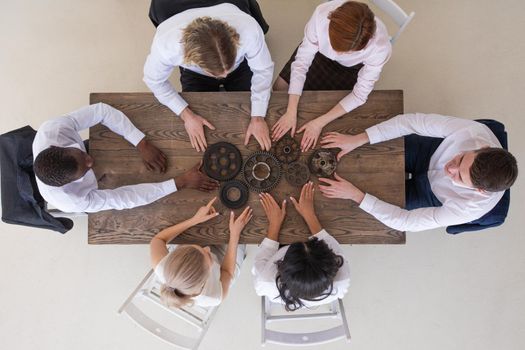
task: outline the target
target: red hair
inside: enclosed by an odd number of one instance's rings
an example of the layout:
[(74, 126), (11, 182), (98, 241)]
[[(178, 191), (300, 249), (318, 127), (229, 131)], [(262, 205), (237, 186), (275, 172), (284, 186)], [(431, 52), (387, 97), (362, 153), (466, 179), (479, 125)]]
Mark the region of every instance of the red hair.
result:
[(334, 50), (339, 52), (358, 51), (363, 49), (372, 37), (375, 32), (376, 27), (374, 14), (366, 4), (353, 1), (348, 1), (330, 13), (328, 17), (330, 21), (329, 26), (329, 37), (331, 46)]

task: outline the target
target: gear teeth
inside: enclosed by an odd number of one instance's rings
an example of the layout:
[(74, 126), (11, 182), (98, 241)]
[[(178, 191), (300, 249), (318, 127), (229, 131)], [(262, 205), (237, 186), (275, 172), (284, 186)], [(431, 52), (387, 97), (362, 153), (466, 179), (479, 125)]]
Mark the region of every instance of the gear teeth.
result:
[(308, 165), (310, 172), (318, 177), (331, 177), (335, 171), (338, 163), (335, 153), (338, 149), (316, 149), (312, 154), (309, 159)]
[[(282, 166), (276, 156), (268, 152), (262, 151), (257, 151), (248, 156), (244, 163), (242, 173), (245, 181), (250, 189), (256, 192), (266, 192), (276, 187), (280, 181), (282, 174)], [(266, 164), (269, 170), (269, 174), (263, 179), (258, 177), (254, 172), (254, 166), (259, 163)]]

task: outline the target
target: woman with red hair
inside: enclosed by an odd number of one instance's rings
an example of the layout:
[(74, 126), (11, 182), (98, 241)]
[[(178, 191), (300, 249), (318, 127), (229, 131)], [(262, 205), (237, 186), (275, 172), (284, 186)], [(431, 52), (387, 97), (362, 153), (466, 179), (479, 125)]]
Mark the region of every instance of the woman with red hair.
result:
[(296, 130), (298, 101), (303, 90), (353, 90), (328, 112), (303, 125), (297, 132), (304, 133), (301, 143), (303, 153), (314, 147), (324, 126), (346, 113), (365, 103), (376, 82), (379, 78), (382, 68), (391, 56), (391, 45), (385, 25), (376, 17), (366, 4), (353, 1), (337, 0), (319, 5), (306, 26), (303, 40), (281, 72), (273, 87), (274, 90), (288, 90), (289, 96), (287, 111), (272, 128), (272, 138), (277, 141), (290, 130), (292, 137)]

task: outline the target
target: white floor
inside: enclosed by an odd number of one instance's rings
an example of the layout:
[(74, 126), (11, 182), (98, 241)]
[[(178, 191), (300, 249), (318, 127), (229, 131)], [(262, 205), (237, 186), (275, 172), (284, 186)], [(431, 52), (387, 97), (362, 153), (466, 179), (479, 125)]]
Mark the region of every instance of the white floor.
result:
[[(448, 349), (525, 349), (525, 282), (524, 187), (520, 177), (512, 191), (512, 204), (507, 222), (500, 228), (456, 237), (444, 234), (444, 230), (409, 234), (405, 246), (349, 246), (345, 248), (352, 267), (352, 287), (345, 300), (353, 339), (351, 346), (341, 341), (317, 349)], [(64, 236), (52, 232), (0, 224), (0, 276), (0, 348), (21, 350), (44, 349), (56, 350), (113, 349), (167, 349), (171, 348), (140, 329), (126, 318), (117, 315), (116, 310), (148, 269), (148, 251), (146, 246), (87, 246), (87, 220), (77, 220), (74, 229)], [(148, 91), (141, 80), (142, 68), (154, 31), (147, 17), (148, 1), (80, 0), (0, 1), (0, 73), (1, 133), (30, 123), (36, 129), (43, 121), (88, 103), (88, 93), (98, 91)], [(505, 123), (509, 131), (510, 147), (521, 165), (525, 164), (525, 97), (525, 39), (524, 2), (519, 0), (495, 1), (486, 0), (434, 1), (398, 0), (403, 8), (416, 11), (416, 18), (398, 42), (376, 89), (404, 89), (406, 111), (435, 112), (468, 118), (496, 118)], [(251, 247), (241, 278), (217, 315), (202, 345), (201, 349), (259, 349), (259, 301), (252, 289), (249, 271), (254, 255)], [(278, 72), (300, 40), (304, 24), (319, 0), (259, 0), (271, 27), (267, 38)]]

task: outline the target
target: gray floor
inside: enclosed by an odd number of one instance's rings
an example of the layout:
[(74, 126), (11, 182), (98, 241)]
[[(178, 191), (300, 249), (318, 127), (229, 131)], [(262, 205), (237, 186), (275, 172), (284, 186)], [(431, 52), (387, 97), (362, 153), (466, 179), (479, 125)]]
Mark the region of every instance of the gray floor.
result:
[[(524, 190), (522, 176), (514, 187), (509, 217), (504, 227), (456, 237), (446, 235), (443, 230), (409, 234), (405, 246), (349, 246), (344, 249), (351, 262), (352, 286), (345, 300), (353, 338), (351, 346), (340, 341), (318, 349), (488, 349), (525, 349), (525, 290)], [(147, 246), (87, 246), (87, 221), (81, 218), (67, 235), (1, 224), (0, 247), (2, 284), (0, 290), (0, 348), (5, 349), (77, 349), (171, 349), (167, 345), (138, 328), (129, 320), (116, 314), (117, 308), (149, 268)], [(28, 124), (36, 128), (44, 121), (88, 103), (88, 93), (98, 91), (148, 91), (142, 81), (142, 68), (154, 31), (146, 16), (149, 1), (79, 0), (27, 1), (0, 2), (0, 100), (2, 107), (0, 133)], [(416, 11), (416, 18), (398, 42), (376, 88), (405, 90), (405, 111), (434, 112), (468, 118), (498, 118), (509, 128), (510, 147), (521, 164), (525, 163), (524, 85), (525, 40), (524, 2), (517, 0), (495, 2), (487, 0), (431, 1), (399, 0), (403, 8)], [(259, 349), (259, 301), (252, 289), (249, 273), (254, 251), (252, 246), (240, 279), (219, 311), (201, 349)], [(319, 0), (259, 0), (271, 26), (267, 39), (278, 71), (300, 40), (305, 22)]]

